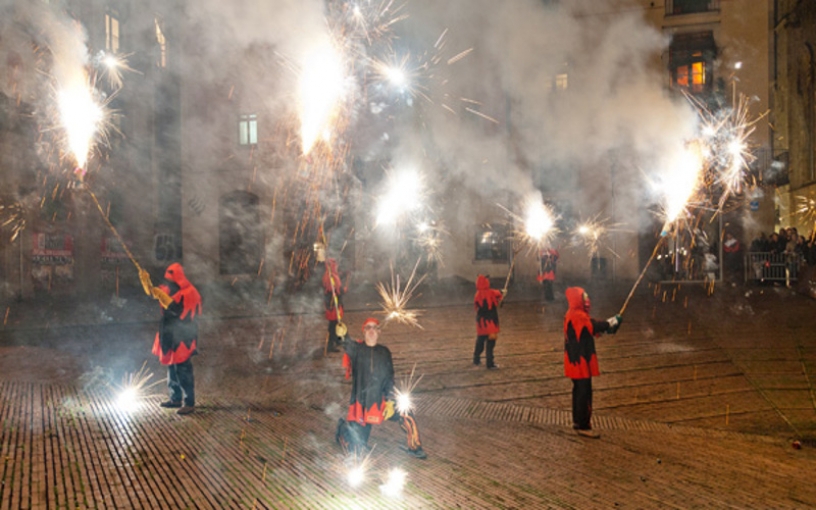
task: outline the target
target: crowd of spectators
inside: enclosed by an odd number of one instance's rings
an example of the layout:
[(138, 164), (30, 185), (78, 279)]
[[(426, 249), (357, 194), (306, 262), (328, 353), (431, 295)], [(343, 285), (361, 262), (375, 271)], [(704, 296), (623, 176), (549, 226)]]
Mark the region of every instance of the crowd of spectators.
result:
[(760, 233), (760, 235), (751, 242), (750, 251), (756, 253), (763, 253), (793, 255), (797, 255), (809, 265), (816, 265), (816, 242), (814, 242), (814, 236), (807, 237), (800, 235), (795, 227), (781, 228), (778, 232), (773, 233), (768, 236), (764, 233)]

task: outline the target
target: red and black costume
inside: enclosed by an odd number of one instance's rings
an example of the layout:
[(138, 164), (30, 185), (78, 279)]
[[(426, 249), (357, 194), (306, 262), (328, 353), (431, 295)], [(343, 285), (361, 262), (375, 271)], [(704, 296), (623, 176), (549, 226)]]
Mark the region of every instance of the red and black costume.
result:
[[(367, 447), (372, 425), (378, 425), (387, 420), (398, 420), (407, 437), (407, 448), (409, 452), (422, 452), (418, 429), (412, 413), (401, 414), (396, 412), (389, 417), (386, 411), (387, 402), (394, 406), (394, 371), (391, 353), (387, 347), (379, 344), (371, 347), (365, 343), (346, 336), (343, 343), (344, 349), (350, 360), (352, 369), (352, 390), (348, 412), (345, 420), (341, 419), (338, 425), (336, 440), (347, 448), (357, 449)], [(369, 324), (379, 325), (379, 321), (371, 318), (366, 320), (363, 327)]]
[(486, 349), (486, 368), (495, 368), (494, 357), (494, 348), (500, 330), (499, 325), (498, 307), (503, 297), (502, 291), (490, 288), (489, 276), (478, 275), (476, 282), (477, 290), (474, 297), (474, 308), (476, 312), (476, 323), (477, 335), (473, 359), (473, 364), (478, 366), (481, 362), (481, 353)]
[(343, 317), (343, 311), (342, 298), (344, 291), (338, 269), (337, 263), (335, 259), (331, 258), (326, 260), (324, 274), (322, 279), (324, 291), (324, 297), (325, 317), (329, 323), (328, 326), (329, 342), (328, 346), (330, 351), (337, 351), (343, 341), (336, 335), (336, 327), (338, 323)]
[(569, 308), (565, 315), (564, 328), (565, 339), (564, 360), (564, 374), (573, 381), (572, 404), (573, 428), (581, 430), (591, 430), (592, 398), (591, 378), (600, 374), (597, 360), (594, 337), (610, 329), (610, 322), (594, 320), (589, 316), (590, 304), (589, 298), (584, 289), (577, 287), (571, 287), (566, 290), (566, 296)]
[(174, 263), (167, 268), (164, 277), (167, 282), (157, 287), (173, 299), (166, 309), (163, 308), (159, 330), (155, 337), (152, 353), (159, 357), (159, 361), (168, 367), (168, 385), (170, 392), (170, 401), (175, 403), (183, 401), (184, 405), (191, 407), (195, 405), (194, 380), (191, 356), (197, 353), (198, 317), (201, 313), (201, 296), (195, 287), (188, 281), (180, 264)]
[(539, 255), (540, 261), (540, 266), (537, 278), (538, 282), (542, 285), (542, 296), (544, 301), (554, 301), (553, 287), (556, 275), (557, 262), (559, 257), (558, 250), (551, 248), (546, 248), (541, 250)]

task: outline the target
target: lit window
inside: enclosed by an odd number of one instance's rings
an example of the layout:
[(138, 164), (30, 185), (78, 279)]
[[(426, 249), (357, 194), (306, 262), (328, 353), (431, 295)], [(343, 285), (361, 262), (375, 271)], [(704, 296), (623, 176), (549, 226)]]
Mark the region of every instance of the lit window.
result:
[(505, 262), (509, 262), (508, 249), (508, 231), (506, 225), (497, 224), (495, 225), (481, 225), (477, 227), (475, 238), (475, 260), (480, 261)]
[(166, 38), (162, 30), (160, 21), (157, 17), (154, 20), (155, 25), (156, 37), (159, 49), (159, 53), (157, 61), (157, 66), (162, 68), (166, 68), (167, 62), (167, 43)]
[(239, 145), (255, 145), (258, 143), (257, 128), (257, 114), (247, 114), (245, 115), (240, 115), (239, 124)]
[(564, 73), (556, 75), (555, 80), (555, 89), (558, 91), (566, 90), (568, 87), (568, 74)]
[(119, 19), (110, 14), (105, 14), (105, 31), (106, 37), (105, 44), (106, 50), (112, 53), (118, 53), (120, 48)]
[(670, 69), (672, 81), (672, 87), (684, 90), (690, 93), (696, 94), (710, 92), (712, 88), (712, 76), (713, 62), (716, 57), (717, 51), (711, 32), (683, 34), (676, 35), (670, 47)]

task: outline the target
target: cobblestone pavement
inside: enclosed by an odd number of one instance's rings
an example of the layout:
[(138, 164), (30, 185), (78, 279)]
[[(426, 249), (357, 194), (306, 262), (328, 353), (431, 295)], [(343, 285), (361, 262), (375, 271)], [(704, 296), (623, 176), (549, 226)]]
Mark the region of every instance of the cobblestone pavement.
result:
[[(344, 457), (332, 438), (337, 418), (342, 416), (350, 387), (343, 379), (339, 355), (324, 356), (325, 320), (310, 305), (266, 308), (226, 302), (202, 324), (202, 351), (195, 361), (199, 405), (197, 413), (183, 418), (159, 407), (162, 383), (132, 412), (117, 407), (115, 386), (143, 364), (154, 381), (164, 377), (163, 370), (149, 355), (156, 311), (116, 303), (46, 312), (26, 304), (10, 306), (0, 340), (0, 459), (0, 508), (744, 508), (804, 508), (816, 505), (812, 474), (816, 466), (816, 402), (812, 385), (816, 363), (816, 336), (811, 319), (816, 302), (781, 288), (722, 288), (709, 296), (698, 286), (645, 286), (629, 306), (620, 333), (597, 340), (602, 375), (594, 380), (595, 426), (602, 434), (600, 441), (579, 437), (570, 429), (570, 382), (562, 376), (562, 300), (543, 309), (526, 293), (513, 294), (501, 310), (502, 332), (496, 351), (500, 370), (489, 371), (471, 366), (474, 332), (470, 289), (420, 297), (422, 330), (389, 324), (380, 340), (391, 348), (400, 381), (414, 370), (416, 413), (428, 459), (411, 459), (400, 448), (405, 438), (395, 423), (374, 429), (367, 481), (355, 489), (346, 482)], [(628, 289), (592, 288), (593, 317), (614, 315)], [(346, 303), (352, 332), (377, 306), (374, 297), (360, 295)], [(379, 487), (386, 472), (397, 466), (408, 472), (401, 498), (385, 497)]]

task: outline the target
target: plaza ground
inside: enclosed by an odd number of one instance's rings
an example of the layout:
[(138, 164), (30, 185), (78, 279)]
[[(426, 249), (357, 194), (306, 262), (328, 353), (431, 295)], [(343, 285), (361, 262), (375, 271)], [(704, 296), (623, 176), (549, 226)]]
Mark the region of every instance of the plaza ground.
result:
[[(474, 336), (472, 288), (464, 283), (425, 288), (417, 301), (422, 329), (390, 324), (380, 338), (393, 352), (398, 381), (405, 381), (414, 370), (416, 414), (428, 460), (412, 459), (401, 450), (405, 437), (394, 422), (374, 429), (368, 477), (357, 489), (347, 484), (343, 452), (334, 443), (335, 424), (344, 413), (350, 386), (344, 379), (339, 354), (324, 354), (326, 324), (320, 312), (321, 300), (305, 292), (296, 299), (247, 300), (239, 293), (206, 295), (200, 354), (195, 360), (198, 412), (183, 418), (158, 407), (166, 391), (160, 382), (135, 412), (117, 407), (115, 385), (144, 365), (151, 381), (162, 381), (164, 370), (149, 353), (158, 316), (155, 304), (136, 294), (95, 303), (50, 299), (8, 305), (0, 342), (0, 459), (0, 508), (724, 508), (799, 508), (816, 506), (812, 474), (816, 468), (816, 400), (813, 389), (816, 352), (813, 312), (816, 302), (782, 287), (721, 287), (710, 296), (701, 285), (643, 285), (628, 307), (619, 333), (597, 340), (602, 375), (594, 380), (594, 427), (602, 433), (600, 441), (577, 436), (570, 428), (571, 383), (563, 377), (563, 297), (542, 310), (534, 289), (512, 289), (501, 313), (502, 332), (496, 350), (500, 370), (490, 371), (471, 365)], [(629, 286), (590, 285), (594, 316), (602, 319), (619, 311)], [(365, 317), (379, 310), (377, 295), (364, 291), (347, 296), (347, 321), (354, 334)], [(394, 466), (408, 473), (401, 498), (389, 498), (380, 493), (381, 478)]]

